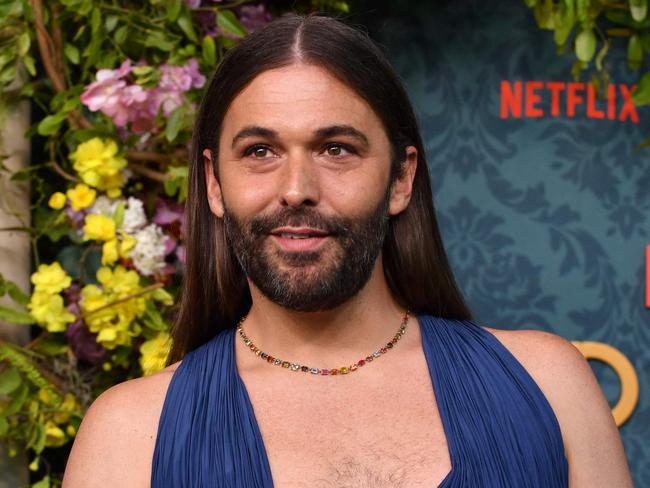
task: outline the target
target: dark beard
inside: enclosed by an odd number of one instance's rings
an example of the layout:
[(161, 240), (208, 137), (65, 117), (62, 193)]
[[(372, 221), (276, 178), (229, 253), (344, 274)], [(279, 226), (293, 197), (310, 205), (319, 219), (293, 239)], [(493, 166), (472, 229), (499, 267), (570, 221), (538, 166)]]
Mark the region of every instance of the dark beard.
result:
[[(245, 274), (268, 299), (288, 309), (305, 312), (313, 312), (330, 310), (340, 305), (358, 293), (368, 281), (382, 247), (388, 229), (390, 190), (390, 184), (381, 202), (369, 215), (356, 219), (337, 217), (325, 217), (311, 206), (285, 207), (273, 214), (256, 216), (247, 222), (242, 222), (224, 207), (224, 224), (226, 237)], [(270, 250), (270, 231), (281, 226), (309, 227), (327, 232), (331, 241), (315, 251), (290, 252), (275, 248)], [(272, 261), (283, 263), (283, 270)]]

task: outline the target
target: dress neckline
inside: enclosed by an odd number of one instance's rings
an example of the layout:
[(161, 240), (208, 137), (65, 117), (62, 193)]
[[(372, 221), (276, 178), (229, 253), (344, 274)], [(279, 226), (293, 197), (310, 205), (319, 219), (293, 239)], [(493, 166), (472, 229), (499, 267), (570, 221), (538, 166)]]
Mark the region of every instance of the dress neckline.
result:
[[(427, 347), (424, 335), (430, 333), (430, 327), (423, 323), (422, 314), (415, 314), (419, 325), (421, 340), (421, 345), (427, 364), (432, 387), (434, 392), (435, 398), (445, 437), (451, 466), (450, 470), (436, 488), (446, 488), (449, 484), (452, 477), (455, 473), (457, 468), (457, 460), (455, 454), (455, 444), (451, 436), (451, 430), (449, 427), (449, 417), (444, 404), (440, 399), (443, 393), (436, 380), (435, 375), (431, 374), (433, 362)], [(262, 470), (268, 473), (272, 483), (271, 487), (265, 487), (268, 488), (275, 487), (272, 476), (266, 448), (246, 386), (240, 375), (236, 362), (236, 355), (235, 351), (237, 330), (234, 327), (229, 333), (230, 341), (229, 350), (232, 355), (230, 363), (232, 367), (232, 373), (239, 393), (244, 400), (244, 404), (246, 413), (252, 424), (260, 447), (263, 454), (262, 459), (264, 465)]]

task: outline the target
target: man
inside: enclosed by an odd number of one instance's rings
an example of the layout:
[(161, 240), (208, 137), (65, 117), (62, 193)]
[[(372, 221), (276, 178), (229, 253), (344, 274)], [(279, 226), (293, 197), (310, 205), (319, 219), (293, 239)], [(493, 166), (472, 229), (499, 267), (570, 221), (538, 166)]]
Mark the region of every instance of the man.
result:
[(529, 330), (510, 332), (474, 325), (449, 270), (435, 220), (424, 151), (413, 111), (400, 82), (379, 50), (362, 33), (326, 17), (288, 15), (253, 34), (229, 52), (211, 82), (196, 123), (188, 201), (188, 255), (180, 317), (175, 326), (171, 365), (158, 374), (123, 383), (108, 390), (93, 403), (82, 423), (66, 469), (64, 488), (103, 486), (262, 486), (266, 487), (493, 486), (631, 487), (621, 440), (606, 402), (586, 361), (568, 341), (551, 334)]

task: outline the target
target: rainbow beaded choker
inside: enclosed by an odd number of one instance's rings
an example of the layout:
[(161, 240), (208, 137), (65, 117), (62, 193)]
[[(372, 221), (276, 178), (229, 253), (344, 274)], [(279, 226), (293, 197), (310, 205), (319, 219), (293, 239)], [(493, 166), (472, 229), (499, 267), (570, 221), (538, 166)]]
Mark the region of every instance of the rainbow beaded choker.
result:
[(394, 337), (383, 347), (369, 355), (365, 359), (361, 359), (357, 362), (348, 366), (331, 369), (325, 369), (317, 368), (290, 362), (272, 356), (264, 352), (255, 345), (250, 338), (246, 336), (242, 327), (242, 323), (246, 318), (246, 314), (238, 323), (237, 330), (248, 348), (257, 356), (266, 361), (270, 364), (283, 367), (292, 371), (296, 371), (318, 375), (330, 375), (347, 374), (355, 371), (359, 368), (370, 362), (391, 350), (401, 338), (404, 335), (409, 317), (409, 311), (407, 310), (404, 315), (401, 325)]

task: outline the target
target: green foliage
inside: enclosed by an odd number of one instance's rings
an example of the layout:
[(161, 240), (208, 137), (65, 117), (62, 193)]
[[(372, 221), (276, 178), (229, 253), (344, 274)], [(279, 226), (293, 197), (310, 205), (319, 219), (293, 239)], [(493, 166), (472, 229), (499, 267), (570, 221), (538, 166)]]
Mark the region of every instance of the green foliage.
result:
[[(171, 329), (183, 267), (176, 258), (162, 256), (156, 268), (145, 268), (151, 253), (170, 243), (157, 235), (181, 245), (184, 238), (178, 206), (187, 200), (189, 146), (197, 108), (206, 87), (201, 80), (208, 78), (225, 54), (253, 29), (241, 13), (247, 1), (203, 2), (199, 9), (191, 9), (185, 0), (112, 1), (74, 0), (0, 0), (0, 125), (7, 106), (23, 99), (33, 103), (43, 115), (24, 134), (36, 145), (32, 165), (11, 174), (11, 181), (29, 183), (32, 193), (31, 214), (24, 217), (25, 226), (3, 229), (27, 233), (33, 253), (33, 292), (28, 294), (0, 275), (0, 297), (9, 296), (13, 302), (0, 304), (0, 321), (42, 329), (24, 348), (0, 340), (0, 440), (8, 443), (10, 456), (22, 447), (35, 455), (28, 468), (37, 471), (44, 448), (62, 446), (73, 438), (86, 408), (106, 387), (146, 373), (143, 368), (164, 362), (166, 351), (158, 352)], [(336, 0), (296, 0), (290, 7), (299, 12), (325, 11), (349, 12), (348, 2)], [(79, 344), (70, 339), (78, 332), (88, 335), (90, 330), (102, 355), (92, 361), (79, 353)], [(121, 90), (133, 97), (128, 106), (109, 111), (100, 97)], [(170, 92), (157, 91), (166, 82), (171, 84), (192, 72), (192, 84)], [(93, 106), (89, 94), (102, 76), (115, 76), (113, 85), (101, 88)], [(60, 486), (60, 480), (48, 472), (34, 487)], [(158, 225), (154, 216), (162, 201), (168, 223)], [(153, 108), (136, 105), (148, 97), (161, 102)], [(138, 128), (133, 113), (146, 113), (148, 118)], [(214, 25), (206, 28), (203, 14), (214, 14)], [(275, 16), (284, 13), (269, 2), (268, 10)], [(143, 362), (145, 341), (153, 352)], [(116, 116), (117, 110), (129, 115), (128, 123)], [(9, 172), (0, 155), (0, 171)], [(136, 261), (137, 255), (144, 256), (141, 267)], [(636, 19), (644, 6), (637, 5)], [(645, 51), (644, 36), (638, 38)]]
[[(650, 20), (647, 0), (625, 0), (621, 1), (607, 0), (525, 0), (526, 5), (533, 10), (536, 21), (540, 28), (554, 31), (554, 38), (559, 53), (565, 53), (570, 42), (576, 59), (572, 72), (577, 81), (584, 70), (594, 67), (597, 76), (591, 78), (596, 88), (604, 89), (609, 81), (609, 74), (606, 61), (612, 41), (617, 38), (627, 39), (627, 62), (630, 69), (643, 71), (646, 56), (650, 51)], [(633, 95), (633, 100), (636, 105), (650, 104), (650, 80), (645, 73), (641, 73), (638, 88)]]

